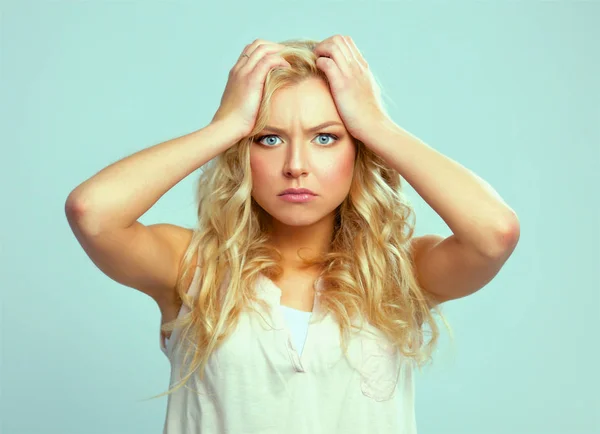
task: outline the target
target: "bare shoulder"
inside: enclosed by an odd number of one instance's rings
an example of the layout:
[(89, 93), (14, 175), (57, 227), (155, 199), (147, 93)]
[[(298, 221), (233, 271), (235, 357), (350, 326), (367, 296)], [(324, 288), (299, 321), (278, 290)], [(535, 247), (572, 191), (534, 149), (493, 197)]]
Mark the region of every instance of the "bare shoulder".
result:
[(167, 223), (161, 223), (157, 224), (154, 224), (147, 226), (159, 236), (169, 242), (170, 245), (183, 254), (190, 243), (193, 235), (193, 230), (189, 228)]
[[(162, 223), (149, 226), (157, 235), (165, 240), (170, 245), (175, 256), (176, 271), (178, 280), (183, 275), (185, 270), (182, 267), (182, 261), (185, 254), (190, 245), (194, 233), (193, 229), (166, 223)], [(178, 308), (181, 304), (174, 286), (172, 292), (165, 294), (164, 298), (155, 300), (163, 312)], [(188, 271), (183, 284), (185, 288), (189, 288), (193, 278), (198, 258), (198, 252), (196, 251), (187, 267)]]
[(417, 237), (411, 241), (411, 253), (413, 257), (417, 279), (424, 290), (435, 297), (437, 304), (465, 297), (478, 291), (488, 284), (498, 273), (516, 246), (516, 241), (509, 243), (504, 247), (495, 249), (498, 253), (491, 254), (483, 253), (473, 246), (462, 242), (453, 234), (445, 238), (436, 234), (429, 234), (421, 237)]
[(428, 234), (414, 237), (410, 240), (412, 250), (414, 255), (416, 255), (438, 243), (444, 240), (444, 237), (437, 234)]

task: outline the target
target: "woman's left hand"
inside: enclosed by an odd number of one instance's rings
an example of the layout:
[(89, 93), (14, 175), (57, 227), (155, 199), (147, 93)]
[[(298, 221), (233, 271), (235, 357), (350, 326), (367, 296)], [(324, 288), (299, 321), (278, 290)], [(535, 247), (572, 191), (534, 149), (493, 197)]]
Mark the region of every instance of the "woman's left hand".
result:
[(323, 71), (328, 78), (331, 92), (338, 111), (346, 128), (351, 135), (367, 145), (369, 134), (389, 118), (379, 100), (381, 91), (366, 61), (349, 36), (335, 35), (322, 41), (315, 47), (314, 52), (318, 57), (316, 66)]

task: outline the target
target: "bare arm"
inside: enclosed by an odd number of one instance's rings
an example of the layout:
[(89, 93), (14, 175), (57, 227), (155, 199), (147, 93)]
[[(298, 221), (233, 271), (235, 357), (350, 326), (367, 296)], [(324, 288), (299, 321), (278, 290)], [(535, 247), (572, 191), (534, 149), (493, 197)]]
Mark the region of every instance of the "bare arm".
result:
[(65, 209), (70, 221), (89, 234), (96, 235), (101, 232), (130, 227), (169, 190), (188, 175), (225, 150), (242, 137), (234, 126), (225, 121), (216, 121), (201, 129), (185, 135), (142, 150), (108, 166), (75, 188), (67, 198)]
[(223, 121), (210, 124), (206, 127), (187, 135), (142, 150), (107, 167), (74, 189), (66, 200), (65, 209), (68, 222), (79, 243), (93, 263), (106, 275), (117, 282), (145, 293), (156, 300), (162, 312), (175, 301), (175, 284), (181, 272), (180, 262), (192, 236), (192, 230), (169, 224), (157, 224), (146, 226), (137, 221), (165, 193), (187, 175), (235, 143), (240, 137), (230, 123)]

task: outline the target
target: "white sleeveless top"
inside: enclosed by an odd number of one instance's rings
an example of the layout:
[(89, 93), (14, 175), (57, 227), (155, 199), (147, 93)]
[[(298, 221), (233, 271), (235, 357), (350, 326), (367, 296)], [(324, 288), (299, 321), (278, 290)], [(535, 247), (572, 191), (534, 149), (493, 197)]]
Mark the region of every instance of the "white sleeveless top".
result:
[[(167, 411), (163, 434), (366, 434), (416, 434), (414, 395), (413, 363), (401, 355), (376, 328), (367, 323), (359, 333), (351, 336), (347, 359), (342, 352), (338, 325), (333, 316), (320, 309), (319, 296), (323, 289), (320, 281), (315, 282), (315, 298), (312, 312), (303, 312), (280, 305), (281, 289), (261, 273), (257, 282), (257, 295), (269, 303), (270, 311), (266, 313), (257, 305), (260, 315), (254, 312), (242, 312), (237, 328), (209, 358), (203, 381), (199, 381), (196, 371), (183, 386), (168, 396)], [(179, 329), (175, 329), (165, 343), (160, 333), (160, 347), (171, 363), (170, 388), (177, 384), (185, 348), (180, 348)], [(195, 296), (200, 271), (197, 267), (188, 294)], [(179, 316), (190, 311), (183, 304)], [(189, 369), (185, 365), (183, 375)], [(309, 322), (302, 327), (303, 320)]]

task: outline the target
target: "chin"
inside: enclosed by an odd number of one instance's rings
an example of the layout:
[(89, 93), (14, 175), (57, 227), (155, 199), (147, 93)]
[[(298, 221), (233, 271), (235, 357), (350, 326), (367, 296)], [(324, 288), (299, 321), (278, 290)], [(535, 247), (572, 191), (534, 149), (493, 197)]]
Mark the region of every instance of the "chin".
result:
[(315, 215), (312, 213), (300, 213), (292, 211), (288, 213), (276, 212), (269, 212), (269, 210), (266, 210), (273, 219), (278, 221), (281, 224), (293, 227), (300, 227), (309, 226), (315, 224), (325, 216)]

